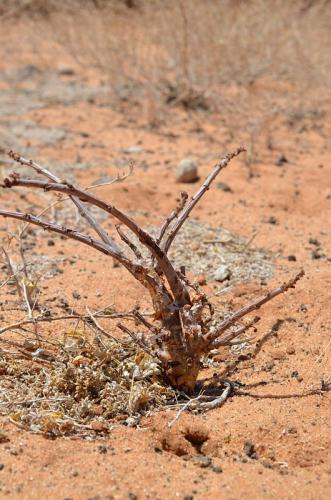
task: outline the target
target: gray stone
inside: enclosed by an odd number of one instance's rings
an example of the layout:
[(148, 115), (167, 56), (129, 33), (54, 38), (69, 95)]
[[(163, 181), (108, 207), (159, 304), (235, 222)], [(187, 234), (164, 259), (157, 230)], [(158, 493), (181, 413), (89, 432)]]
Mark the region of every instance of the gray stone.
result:
[(194, 457), (193, 458), (193, 462), (197, 465), (202, 468), (206, 468), (212, 465), (212, 460), (210, 457), (202, 455), (199, 454)]
[(231, 272), (229, 268), (225, 265), (223, 264), (217, 268), (214, 274), (214, 277), (216, 281), (218, 281), (222, 282), (231, 277)]
[(122, 152), (126, 154), (138, 154), (143, 152), (144, 150), (141, 146), (137, 145), (138, 146), (130, 146), (122, 149)]
[(73, 67), (66, 64), (60, 64), (58, 67), (58, 74), (60, 75), (67, 76), (71, 76), (75, 74), (75, 71)]
[(185, 158), (180, 161), (177, 167), (176, 174), (176, 180), (177, 182), (188, 183), (194, 182), (198, 180), (198, 173), (197, 164), (195, 160), (187, 158)]

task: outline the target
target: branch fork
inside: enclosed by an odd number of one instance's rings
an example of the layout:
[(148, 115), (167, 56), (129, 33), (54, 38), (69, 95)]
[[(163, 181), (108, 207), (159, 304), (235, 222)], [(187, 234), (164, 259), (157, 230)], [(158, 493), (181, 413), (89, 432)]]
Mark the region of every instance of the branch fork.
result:
[[(11, 218), (36, 225), (50, 232), (60, 234), (86, 245), (113, 258), (125, 267), (150, 293), (157, 321), (157, 326), (147, 321), (138, 311), (133, 312), (135, 319), (148, 333), (147, 337), (131, 331), (123, 323), (117, 326), (124, 332), (147, 353), (157, 360), (166, 378), (172, 386), (189, 391), (194, 388), (201, 368), (201, 358), (215, 348), (236, 343), (243, 333), (254, 327), (259, 320), (257, 316), (243, 325), (239, 323), (241, 319), (277, 296), (295, 287), (297, 281), (303, 277), (303, 270), (284, 284), (244, 307), (216, 326), (210, 326), (214, 311), (205, 294), (181, 272), (175, 269), (167, 254), (176, 236), (196, 205), (206, 193), (217, 176), (233, 159), (243, 152), (245, 148), (239, 148), (223, 158), (216, 164), (199, 189), (189, 200), (187, 193), (181, 193), (176, 207), (161, 225), (155, 238), (140, 226), (124, 212), (93, 194), (57, 177), (51, 172), (35, 162), (10, 151), (8, 156), (18, 164), (29, 167), (47, 180), (23, 178), (16, 172), (3, 180), (1, 187), (7, 189), (17, 187), (55, 192), (58, 195), (67, 195), (95, 233), (94, 237), (30, 214), (0, 209), (0, 216)], [(123, 245), (120, 245), (106, 232), (91, 213), (90, 206), (96, 206), (117, 220), (116, 231)], [(144, 258), (142, 252), (132, 240), (133, 234), (148, 253), (149, 258)], [(130, 249), (130, 257), (124, 249)]]

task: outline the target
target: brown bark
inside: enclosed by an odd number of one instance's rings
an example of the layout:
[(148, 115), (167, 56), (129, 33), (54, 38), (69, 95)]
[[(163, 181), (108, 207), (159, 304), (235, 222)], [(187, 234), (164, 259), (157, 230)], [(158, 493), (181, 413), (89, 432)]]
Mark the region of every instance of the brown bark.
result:
[[(216, 327), (210, 327), (213, 309), (206, 296), (180, 272), (176, 270), (166, 254), (178, 232), (196, 205), (206, 192), (221, 170), (226, 167), (233, 158), (245, 150), (240, 147), (220, 161), (215, 167), (194, 196), (189, 201), (186, 193), (182, 193), (177, 207), (163, 223), (159, 231), (159, 237), (155, 239), (126, 214), (111, 204), (85, 191), (59, 179), (50, 172), (31, 160), (27, 160), (10, 151), (10, 157), (18, 163), (31, 167), (38, 173), (48, 178), (50, 182), (32, 179), (21, 179), (18, 174), (13, 174), (3, 182), (2, 187), (9, 188), (16, 186), (54, 191), (68, 195), (102, 241), (69, 228), (64, 227), (32, 215), (0, 209), (0, 216), (13, 218), (39, 226), (46, 230), (66, 236), (114, 258), (119, 262), (149, 291), (155, 312), (156, 326), (149, 323), (136, 311), (135, 318), (150, 332), (146, 340), (120, 323), (119, 327), (147, 352), (158, 360), (165, 376), (172, 386), (191, 391), (194, 387), (200, 370), (202, 356), (211, 350), (222, 345), (230, 345), (247, 330), (255, 325), (259, 318), (255, 318), (233, 330), (239, 320), (275, 297), (294, 287), (296, 283), (304, 275), (303, 270), (286, 283), (234, 313)], [(115, 226), (123, 243), (129, 247), (133, 255), (129, 258), (125, 253), (105, 231), (88, 210), (88, 205), (95, 205), (113, 216), (131, 231), (151, 254), (149, 259), (144, 258), (141, 252), (119, 226)], [(193, 291), (190, 295), (189, 288)]]

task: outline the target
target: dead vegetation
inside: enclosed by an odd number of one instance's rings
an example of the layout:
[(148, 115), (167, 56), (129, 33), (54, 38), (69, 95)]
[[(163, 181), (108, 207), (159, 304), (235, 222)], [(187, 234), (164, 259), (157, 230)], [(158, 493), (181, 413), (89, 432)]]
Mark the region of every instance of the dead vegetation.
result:
[[(16, 172), (3, 180), (2, 187), (6, 189), (17, 187), (40, 189), (47, 192), (51, 191), (68, 196), (100, 239), (30, 214), (0, 209), (0, 215), (39, 226), (48, 231), (62, 235), (89, 246), (113, 258), (129, 271), (148, 291), (151, 297), (154, 313), (154, 322), (149, 321), (139, 310), (134, 310), (132, 314), (139, 328), (138, 332), (130, 328), (125, 323), (118, 323), (117, 327), (131, 338), (132, 343), (154, 362), (166, 384), (189, 393), (194, 390), (201, 367), (202, 360), (209, 352), (222, 346), (243, 342), (242, 336), (260, 320), (257, 316), (245, 323), (241, 323), (242, 318), (258, 309), (268, 301), (294, 287), (296, 283), (303, 275), (302, 271), (282, 285), (218, 322), (214, 316), (213, 306), (197, 284), (190, 281), (185, 274), (185, 268), (175, 269), (167, 254), (177, 234), (199, 201), (209, 189), (212, 183), (221, 171), (229, 164), (231, 160), (242, 152), (244, 148), (239, 148), (234, 152), (229, 154), (217, 163), (195, 194), (189, 199), (186, 193), (182, 192), (176, 207), (160, 226), (157, 237), (153, 237), (126, 214), (111, 204), (59, 178), (32, 160), (27, 160), (13, 152), (9, 153), (11, 158), (19, 164), (30, 168), (48, 180), (23, 178)], [(106, 232), (89, 210), (89, 206), (96, 206), (118, 220), (130, 233), (124, 232), (120, 225), (116, 225), (119, 242)], [(232, 386), (226, 383), (222, 395), (200, 403), (202, 408), (214, 408), (222, 404), (230, 393)], [(133, 234), (139, 241), (141, 250), (134, 242), (129, 234)], [(34, 318), (30, 313), (30, 321), (35, 322), (43, 318)]]
[[(273, 131), (273, 124), (299, 109), (308, 111), (307, 102), (314, 103), (314, 108), (319, 109), (325, 104), (325, 86), (329, 84), (330, 66), (328, 52), (328, 26), (330, 22), (329, 4), (326, 0), (293, 2), (252, 0), (248, 2), (221, 0), (208, 3), (208, 9), (202, 0), (161, 1), (155, 0), (152, 5), (148, 1), (127, 2), (118, 0), (109, 2), (87, 1), (81, 9), (81, 3), (75, 0), (65, 0), (61, 2), (29, 0), (25, 2), (3, 3), (3, 15), (6, 22), (24, 19), (24, 43), (48, 65), (52, 66), (52, 51), (88, 80), (91, 75), (96, 75), (107, 87), (106, 103), (116, 107), (135, 120), (143, 116), (148, 127), (158, 128), (173, 120), (174, 109), (179, 107), (187, 111), (196, 130), (201, 128), (202, 115), (207, 111), (221, 114), (222, 130), (231, 149), (235, 140), (247, 144), (247, 160), (249, 164), (261, 159), (261, 152), (265, 147), (271, 151), (282, 149)], [(53, 48), (46, 56), (43, 46), (46, 40), (52, 42)]]
[[(293, 6), (286, 2), (232, 2), (216, 1), (207, 10), (202, 1), (154, 2), (154, 9), (146, 9), (144, 2), (87, 2), (85, 9), (79, 9), (76, 1), (44, 2), (32, 1), (1, 3), (3, 19), (9, 22), (23, 17), (29, 32), (29, 43), (37, 53), (44, 40), (52, 39), (56, 51), (88, 77), (93, 72), (108, 83), (108, 100), (130, 115), (140, 114), (143, 106), (150, 126), (158, 126), (169, 109), (175, 114), (174, 107), (185, 109), (199, 132), (199, 114), (209, 111), (222, 111), (227, 137), (223, 143), (231, 143), (238, 138), (238, 119), (248, 144), (247, 163), (253, 162), (264, 148), (258, 149), (260, 131), (264, 128), (267, 149), (277, 149), (272, 128), (275, 118), (288, 116), (292, 127), (306, 115), (305, 100), (312, 87), (328, 82), (328, 61), (320, 38), (325, 36), (327, 22), (326, 1), (300, 2)], [(76, 331), (51, 347), (48, 359), (43, 338), (35, 339), (22, 346), (10, 340), (3, 352), (3, 374), (9, 377), (2, 409), (18, 424), (36, 431), (60, 434), (68, 432), (109, 430), (107, 419), (132, 417), (160, 406), (177, 404), (184, 391), (193, 393), (193, 400), (181, 401), (182, 408), (212, 408), (222, 404), (233, 388), (227, 381), (223, 387), (224, 392), (205, 399), (195, 393), (197, 378), (207, 354), (223, 345), (234, 346), (250, 340), (245, 334), (258, 322), (258, 316), (243, 324), (240, 319), (277, 295), (294, 286), (301, 274), (235, 313), (226, 312), (220, 317), (216, 316), (208, 297), (185, 274), (185, 253), (180, 251), (180, 267), (175, 252), (168, 252), (183, 223), (221, 169), (242, 150), (238, 150), (217, 164), (209, 177), (191, 200), (182, 194), (177, 206), (155, 235), (144, 230), (125, 214), (108, 203), (55, 176), (35, 163), (12, 153), (13, 159), (47, 177), (47, 181), (23, 178), (16, 174), (5, 180), (3, 188), (24, 187), (42, 192), (54, 191), (70, 198), (100, 239), (31, 214), (1, 210), (1, 215), (39, 226), (88, 245), (119, 261), (150, 292), (154, 310), (153, 320), (136, 310), (129, 314), (131, 323), (123, 322), (118, 327), (133, 340), (118, 343), (98, 322), (98, 316), (76, 317), (87, 328), (93, 327), (99, 333), (93, 336)], [(37, 297), (29, 297), (29, 291), (36, 292), (36, 283), (28, 278), (24, 262), (18, 273), (10, 261), (11, 256), (4, 254), (9, 280), (14, 280), (28, 312), (27, 319), (3, 327), (0, 334), (61, 319), (33, 314)], [(118, 226), (116, 237), (108, 235), (93, 213), (96, 206), (117, 218), (129, 233)], [(301, 110), (299, 114), (288, 108), (288, 89), (275, 82), (280, 76), (291, 83), (295, 97), (290, 104)], [(35, 384), (31, 384), (29, 369), (31, 358), (37, 363)], [(193, 234), (189, 230), (184, 244), (187, 250)], [(233, 255), (237, 262), (245, 264), (246, 253), (240, 261), (237, 250)], [(13, 357), (12, 348), (18, 349), (19, 363)], [(44, 63), (49, 64), (49, 53), (44, 56)], [(14, 411), (14, 399), (20, 409)], [(260, 91), (264, 84), (267, 92)]]
[[(52, 437), (69, 434), (92, 436), (99, 433), (107, 433), (116, 425), (121, 424), (133, 426), (139, 422), (139, 417), (155, 409), (176, 403), (176, 394), (174, 390), (163, 383), (159, 368), (153, 359), (132, 342), (115, 340), (98, 332), (91, 336), (86, 329), (78, 328), (65, 332), (62, 340), (50, 342), (43, 339), (42, 345), (35, 339), (26, 337), (23, 344), (8, 341), (7, 350), (1, 350), (0, 361), (1, 387), (0, 414), (7, 415), (12, 422), (19, 427)], [(88, 317), (80, 322), (93, 328), (93, 323)], [(17, 354), (12, 353), (13, 347), (17, 349)]]

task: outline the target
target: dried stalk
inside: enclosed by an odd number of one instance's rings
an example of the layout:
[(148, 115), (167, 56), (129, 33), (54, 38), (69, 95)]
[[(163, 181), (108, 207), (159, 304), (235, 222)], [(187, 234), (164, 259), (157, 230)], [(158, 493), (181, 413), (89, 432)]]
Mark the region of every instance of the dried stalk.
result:
[(23, 294), (22, 290), (21, 285), (17, 276), (18, 272), (14, 270), (9, 254), (7, 252), (3, 246), (2, 250), (5, 256), (6, 261), (8, 269), (8, 275), (11, 277), (7, 279), (13, 278), (14, 279), (17, 292), (20, 298), (22, 298)]
[[(239, 310), (215, 327), (210, 326), (214, 311), (205, 294), (181, 272), (176, 270), (166, 254), (180, 229), (196, 205), (206, 192), (221, 170), (225, 168), (233, 158), (243, 152), (244, 148), (239, 148), (224, 158), (217, 164), (196, 193), (189, 201), (186, 193), (182, 193), (176, 209), (169, 215), (161, 226), (158, 237), (155, 239), (126, 214), (111, 204), (65, 181), (59, 179), (50, 172), (32, 161), (25, 159), (10, 151), (10, 157), (17, 162), (31, 167), (39, 174), (47, 177), (50, 182), (33, 179), (22, 179), (17, 173), (4, 180), (2, 187), (11, 188), (15, 186), (67, 194), (101, 239), (101, 241), (72, 229), (47, 221), (33, 215), (0, 209), (0, 215), (35, 224), (49, 231), (60, 234), (91, 247), (113, 258), (123, 265), (151, 294), (157, 325), (149, 323), (138, 311), (133, 311), (133, 316), (139, 324), (149, 332), (148, 336), (131, 331), (123, 323), (117, 326), (123, 331), (148, 354), (157, 360), (166, 378), (172, 386), (187, 390), (194, 388), (201, 366), (201, 357), (221, 345), (232, 345), (243, 333), (256, 324), (259, 318), (255, 317), (246, 324), (237, 326), (239, 320), (264, 304), (295, 286), (297, 282), (303, 275), (303, 270), (281, 286), (271, 291), (264, 296)], [(125, 253), (103, 229), (87, 210), (88, 205), (96, 206), (108, 213), (129, 229), (134, 234), (149, 253), (149, 257), (144, 257), (137, 245), (116, 225), (120, 238), (133, 254), (128, 258)], [(226, 384), (223, 395), (217, 400), (211, 401), (201, 398), (201, 407), (213, 408), (223, 403), (231, 391), (231, 387)], [(98, 330), (106, 333), (95, 320), (96, 314), (88, 314)], [(11, 327), (18, 328), (27, 322), (22, 322)], [(35, 317), (34, 321), (43, 320)], [(0, 334), (7, 330), (1, 329)]]
[[(120, 318), (127, 319), (131, 315), (127, 313), (100, 314), (96, 312), (92, 314), (89, 310), (89, 314), (85, 315), (78, 315), (78, 314), (58, 316), (37, 316), (32, 319), (23, 319), (19, 321), (6, 326), (0, 329), (0, 335), (9, 331), (21, 329), (26, 325), (47, 322), (45, 323), (53, 322), (71, 320), (75, 319), (77, 320), (86, 321), (94, 319), (94, 323), (96, 325), (95, 318), (112, 318), (110, 319)], [(106, 333), (98, 324), (99, 331), (104, 334)], [(113, 340), (113, 337), (108, 334), (107, 336)]]
[[(117, 248), (115, 243), (108, 235), (100, 225), (86, 208), (85, 206), (78, 198), (70, 196), (70, 200), (71, 199), (78, 209), (80, 214), (86, 219), (91, 226), (105, 243), (109, 245), (114, 247), (115, 251)], [(18, 163), (24, 166), (30, 167), (39, 174), (44, 176), (54, 182), (61, 182), (61, 180), (48, 170), (44, 168), (40, 165), (32, 160), (28, 160), (12, 151), (9, 152), (9, 157)]]

